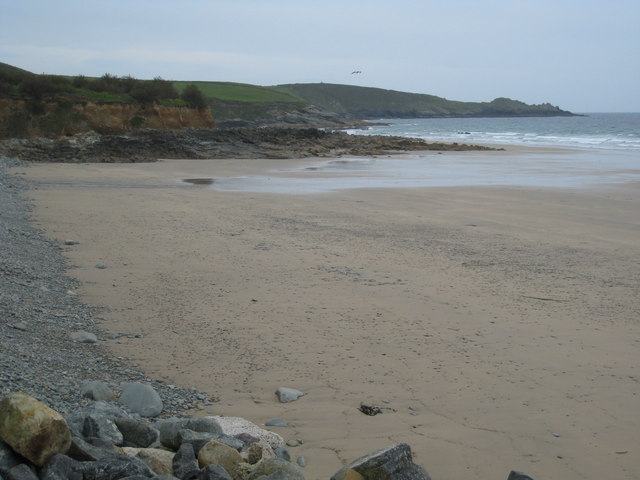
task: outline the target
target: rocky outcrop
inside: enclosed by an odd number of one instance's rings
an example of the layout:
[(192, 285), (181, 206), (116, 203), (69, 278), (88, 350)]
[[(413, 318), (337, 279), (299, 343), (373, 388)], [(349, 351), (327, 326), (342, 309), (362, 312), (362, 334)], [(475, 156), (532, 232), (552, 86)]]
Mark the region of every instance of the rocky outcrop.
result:
[(140, 130), (124, 135), (101, 135), (90, 133), (55, 140), (46, 138), (28, 139), (11, 139), (0, 142), (0, 155), (39, 162), (148, 162), (163, 158), (178, 159), (338, 157), (345, 155), (370, 156), (411, 151), (439, 150), (495, 150), (488, 147), (461, 144), (429, 143), (420, 139), (393, 136), (353, 135), (340, 131), (330, 131), (313, 128), (255, 127), (220, 129), (189, 129), (180, 131)]

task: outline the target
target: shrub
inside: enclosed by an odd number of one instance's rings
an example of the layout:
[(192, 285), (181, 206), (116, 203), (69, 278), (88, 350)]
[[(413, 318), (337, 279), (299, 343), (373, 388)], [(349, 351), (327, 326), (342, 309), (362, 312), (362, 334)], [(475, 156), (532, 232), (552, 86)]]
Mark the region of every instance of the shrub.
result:
[(181, 96), (181, 98), (185, 101), (191, 106), (200, 109), (204, 109), (208, 106), (207, 99), (199, 88), (193, 84), (189, 84), (184, 90)]

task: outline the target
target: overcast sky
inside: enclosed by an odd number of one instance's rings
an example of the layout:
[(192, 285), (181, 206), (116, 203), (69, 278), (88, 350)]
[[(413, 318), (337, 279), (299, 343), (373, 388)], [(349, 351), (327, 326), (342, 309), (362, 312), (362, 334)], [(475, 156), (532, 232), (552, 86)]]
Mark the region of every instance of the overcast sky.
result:
[(454, 100), (487, 101), (503, 96), (531, 103), (547, 102), (575, 112), (640, 112), (640, 0), (192, 0), (0, 0), (0, 61), (38, 73), (97, 76), (107, 73), (145, 78), (228, 81), (265, 85), (316, 82), (350, 84), (436, 95)]

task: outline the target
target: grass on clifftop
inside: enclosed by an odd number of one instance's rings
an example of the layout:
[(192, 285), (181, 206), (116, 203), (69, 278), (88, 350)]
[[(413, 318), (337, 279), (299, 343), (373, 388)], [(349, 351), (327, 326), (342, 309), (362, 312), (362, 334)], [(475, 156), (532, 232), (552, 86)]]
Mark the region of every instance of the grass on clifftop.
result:
[(228, 82), (218, 82), (198, 81), (194, 82), (180, 81), (174, 81), (172, 85), (181, 93), (187, 85), (192, 84), (196, 85), (207, 98), (229, 101), (256, 103), (301, 103), (301, 100), (287, 93), (270, 88), (247, 84)]

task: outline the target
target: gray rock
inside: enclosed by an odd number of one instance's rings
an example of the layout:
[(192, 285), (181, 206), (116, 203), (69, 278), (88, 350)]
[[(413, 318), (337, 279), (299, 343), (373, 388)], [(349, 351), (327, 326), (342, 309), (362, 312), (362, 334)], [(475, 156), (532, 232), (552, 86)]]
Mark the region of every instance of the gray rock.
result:
[(129, 457), (122, 455), (113, 458), (91, 462), (85, 462), (83, 466), (83, 480), (117, 480), (136, 475), (142, 475), (148, 477), (154, 477), (155, 473), (146, 465), (140, 460), (134, 457)]
[(215, 440), (225, 444), (239, 451), (242, 450), (245, 445), (242, 441), (234, 437), (218, 433), (204, 432), (196, 432), (192, 430), (184, 429), (178, 432), (178, 444), (188, 443), (192, 444), (196, 455), (205, 444), (212, 440)]
[(194, 478), (197, 480), (234, 480), (231, 476), (222, 466), (218, 465), (208, 465), (201, 469), (198, 473), (197, 477)]
[(284, 419), (278, 418), (271, 418), (273, 419), (268, 419), (265, 423), (266, 426), (284, 427), (288, 427), (289, 425)]
[(56, 454), (46, 463), (40, 473), (40, 480), (83, 480), (83, 470), (82, 463), (75, 460), (66, 455)]
[(103, 401), (95, 401), (74, 411), (71, 415), (67, 416), (67, 420), (77, 418), (82, 418), (88, 415), (101, 415), (111, 419), (120, 418), (131, 418), (131, 415), (121, 408), (111, 403)]
[(277, 388), (276, 394), (278, 398), (281, 403), (287, 403), (295, 401), (301, 397), (305, 395), (305, 393), (295, 389), (291, 388), (283, 387)]
[(274, 449), (285, 445), (284, 440), (281, 436), (274, 432), (268, 431), (245, 419), (238, 417), (229, 417), (217, 416), (213, 417), (220, 425), (224, 434), (234, 436), (243, 440), (245, 444), (250, 443), (251, 437), (267, 440), (270, 445)]
[(183, 441), (180, 435), (180, 430), (189, 430), (193, 432), (217, 434), (222, 434), (222, 429), (215, 419), (208, 417), (193, 419), (181, 419), (173, 417), (156, 422), (155, 427), (160, 431), (160, 441), (162, 445), (173, 450), (177, 450)]
[(122, 446), (123, 442), (123, 436), (116, 425), (113, 420), (101, 415), (88, 415), (85, 418), (81, 434), (86, 438), (98, 438), (117, 446)]
[(71, 446), (67, 454), (70, 457), (76, 460), (83, 462), (108, 459), (118, 455), (112, 444), (103, 440), (95, 438), (87, 440), (75, 435), (72, 439)]
[(106, 269), (108, 265), (100, 263), (95, 265), (95, 268), (100, 269)]
[(304, 456), (301, 456), (297, 457), (296, 463), (301, 467), (303, 468), (306, 467), (306, 459)]
[(173, 459), (173, 472), (175, 476), (181, 480), (188, 480), (193, 478), (199, 473), (199, 467), (195, 452), (192, 445), (189, 443), (183, 443), (176, 453)]
[(37, 474), (33, 471), (31, 467), (26, 464), (20, 464), (13, 467), (6, 472), (5, 476), (6, 480), (39, 480)]
[(123, 436), (123, 446), (132, 447), (147, 448), (159, 439), (159, 431), (144, 422), (133, 419), (125, 418), (115, 418), (114, 422)]
[(161, 398), (154, 388), (147, 384), (139, 383), (124, 383), (122, 386), (122, 392), (120, 396), (119, 401), (128, 408), (131, 412), (139, 414), (144, 417), (155, 417), (161, 413), (163, 409), (163, 404)]
[(71, 332), (70, 336), (73, 341), (80, 343), (96, 343), (98, 340), (96, 335), (92, 333), (81, 330), (82, 331)]
[(74, 245), (78, 245), (80, 242), (73, 240), (65, 240), (64, 243), (64, 245), (69, 246)]
[(364, 456), (344, 467), (333, 476), (330, 480), (341, 480), (349, 469), (354, 470), (366, 478), (374, 479), (397, 480), (431, 480), (425, 469), (413, 463), (411, 451), (409, 445), (402, 443), (387, 447)]
[(99, 381), (90, 381), (85, 383), (81, 387), (81, 394), (83, 397), (98, 401), (106, 401), (108, 402), (112, 400), (114, 396), (113, 392), (108, 385), (103, 382)]
[[(291, 463), (279, 458), (272, 458), (260, 463), (257, 467), (247, 478), (247, 480), (264, 480), (263, 476), (271, 479), (296, 480), (304, 480), (303, 474)], [(275, 478), (270, 476), (276, 474)]]
[(289, 462), (291, 461), (291, 455), (288, 449), (284, 447), (279, 447), (274, 450), (274, 452), (278, 458), (280, 458)]
[(12, 448), (0, 439), (0, 474), (7, 471), (13, 467), (20, 464), (22, 461), (20, 457), (11, 449)]
[(508, 480), (534, 480), (533, 478), (523, 473), (516, 471), (511, 471), (508, 477)]

